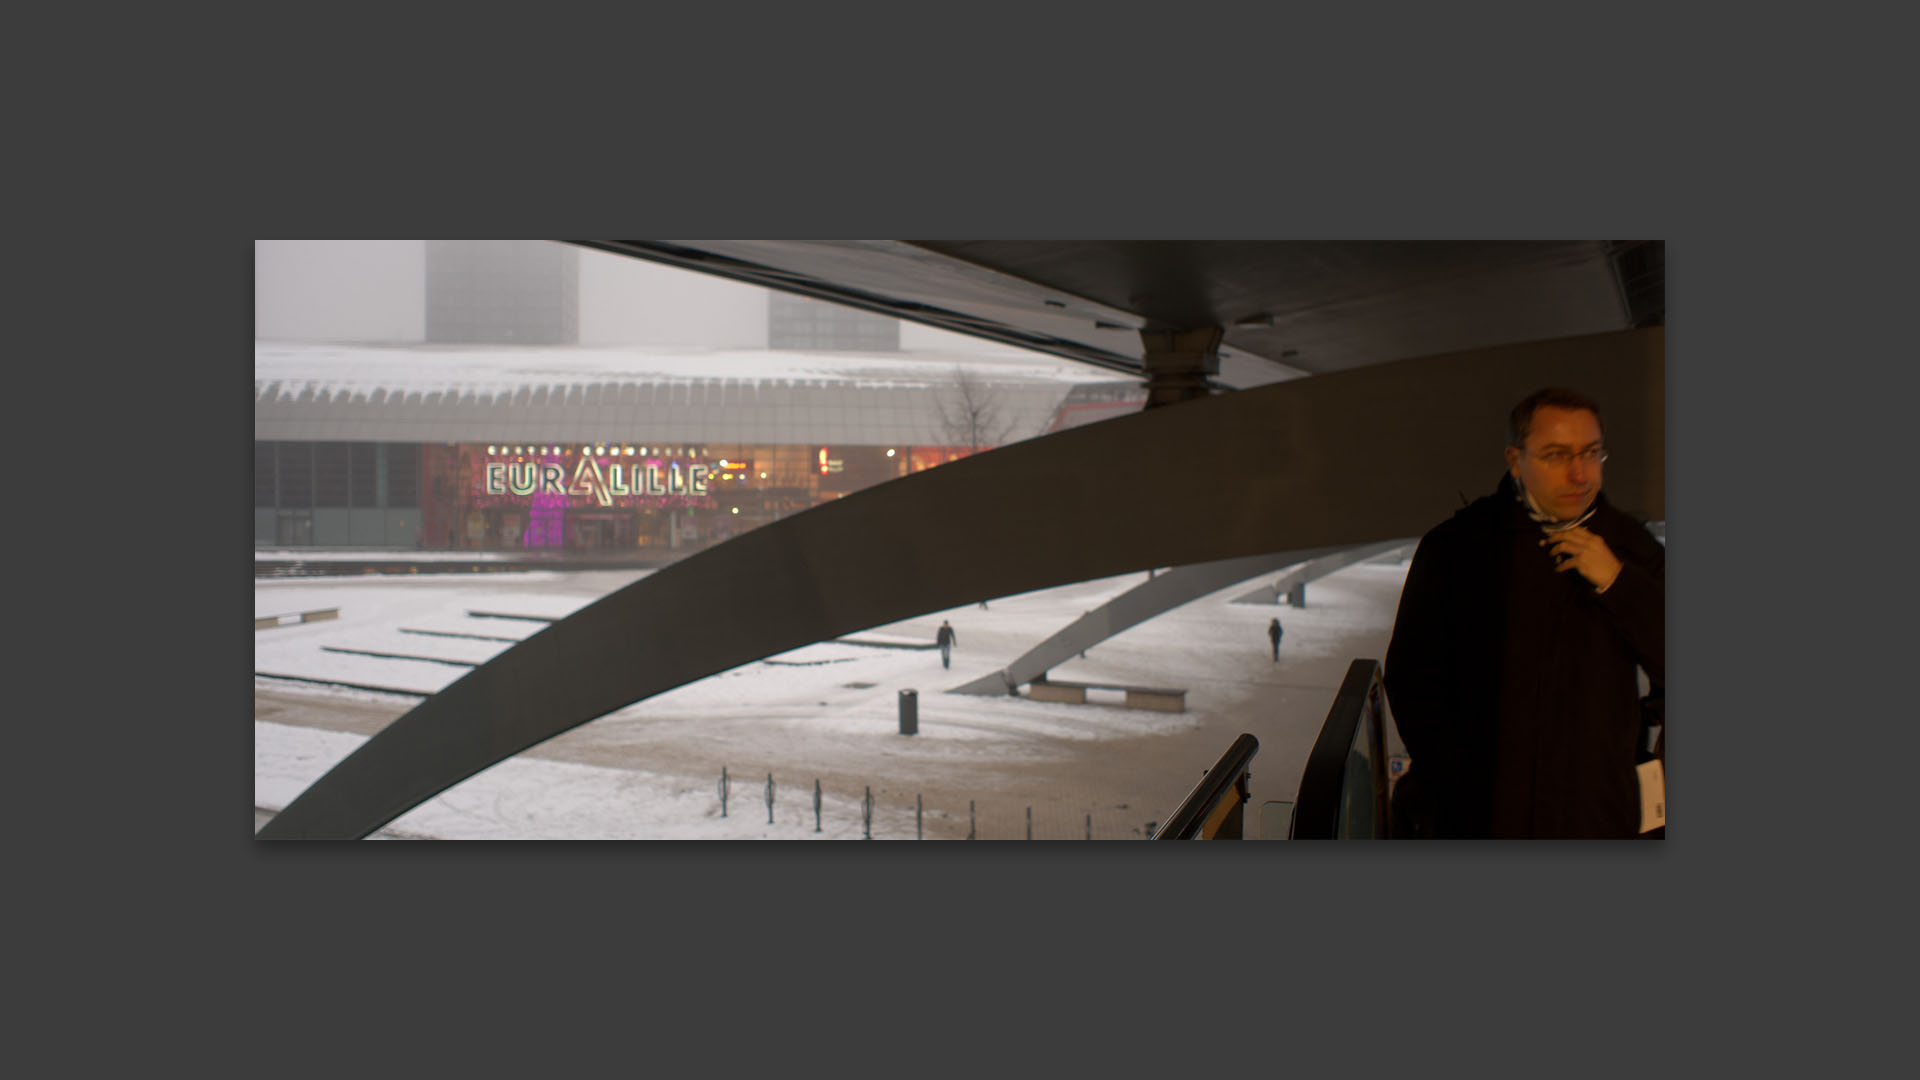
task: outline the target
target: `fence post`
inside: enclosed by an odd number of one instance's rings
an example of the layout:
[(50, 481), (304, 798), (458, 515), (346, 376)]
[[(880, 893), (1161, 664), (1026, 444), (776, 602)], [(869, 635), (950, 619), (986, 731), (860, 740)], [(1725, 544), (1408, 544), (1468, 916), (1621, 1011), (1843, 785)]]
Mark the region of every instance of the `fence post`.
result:
[(822, 832), (820, 820), (822, 801), (820, 782), (816, 778), (816, 785), (813, 800), (813, 806), (816, 816), (816, 833)]
[(768, 824), (774, 824), (773, 810), (774, 804), (774, 791), (775, 787), (773, 777), (769, 772), (766, 787), (766, 800), (768, 812)]
[(916, 840), (923, 839), (922, 821), (923, 807), (921, 794), (916, 794)]
[(728, 780), (726, 768), (723, 765), (722, 774), (719, 783), (719, 794), (721, 805), (721, 815), (724, 819), (727, 815), (727, 809), (726, 809), (728, 790)]
[(865, 795), (863, 799), (863, 839), (871, 840), (872, 802), (871, 789), (869, 785), (865, 790)]
[(1026, 840), (1032, 840), (1032, 827), (1031, 806), (1026, 807)]
[(975, 824), (975, 807), (974, 800), (969, 800), (969, 829), (968, 840), (974, 840), (977, 838)]

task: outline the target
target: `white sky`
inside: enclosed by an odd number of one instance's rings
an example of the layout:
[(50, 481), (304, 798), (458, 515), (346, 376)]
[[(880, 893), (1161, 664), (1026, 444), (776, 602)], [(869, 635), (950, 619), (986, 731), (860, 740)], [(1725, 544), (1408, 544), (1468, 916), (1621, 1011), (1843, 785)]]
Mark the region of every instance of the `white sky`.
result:
[[(418, 343), (425, 337), (425, 240), (255, 240), (255, 337), (260, 340), (325, 342)], [(579, 340), (582, 346), (639, 345), (702, 349), (764, 349), (768, 343), (769, 290), (707, 274), (583, 248), (579, 250)], [(901, 320), (901, 350), (990, 354), (1007, 351), (1007, 346)]]

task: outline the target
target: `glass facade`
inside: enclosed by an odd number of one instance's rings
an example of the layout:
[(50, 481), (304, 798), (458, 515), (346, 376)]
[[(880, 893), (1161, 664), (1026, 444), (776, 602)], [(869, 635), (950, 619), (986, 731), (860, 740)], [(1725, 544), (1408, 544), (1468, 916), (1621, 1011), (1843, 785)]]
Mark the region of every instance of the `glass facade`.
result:
[(897, 319), (789, 293), (775, 292), (769, 294), (768, 332), (770, 349), (866, 350), (891, 351), (900, 349), (900, 325)]
[(420, 448), (410, 444), (325, 442), (255, 442), (254, 447), (254, 542), (259, 545), (310, 546), (421, 547)]
[(430, 240), (426, 242), (426, 341), (444, 343), (520, 344), (570, 344), (578, 341), (579, 301), (579, 249), (549, 241), (479, 240)]

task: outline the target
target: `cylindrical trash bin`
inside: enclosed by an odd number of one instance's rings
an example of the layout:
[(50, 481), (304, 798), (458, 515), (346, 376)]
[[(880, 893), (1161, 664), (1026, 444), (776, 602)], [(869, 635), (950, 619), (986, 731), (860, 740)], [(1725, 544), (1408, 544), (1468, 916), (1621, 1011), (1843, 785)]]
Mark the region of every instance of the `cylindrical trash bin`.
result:
[(899, 692), (899, 732), (904, 735), (913, 735), (917, 733), (917, 691), (913, 689), (904, 689)]

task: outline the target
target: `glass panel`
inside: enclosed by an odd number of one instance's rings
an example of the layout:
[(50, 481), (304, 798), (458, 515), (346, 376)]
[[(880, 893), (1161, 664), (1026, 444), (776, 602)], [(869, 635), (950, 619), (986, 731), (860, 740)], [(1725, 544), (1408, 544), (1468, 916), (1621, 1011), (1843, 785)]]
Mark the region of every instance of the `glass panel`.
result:
[(379, 547), (385, 545), (386, 535), (385, 510), (358, 508), (350, 511), (350, 534), (348, 543), (357, 547)]
[(312, 543), (318, 546), (333, 547), (345, 546), (351, 543), (351, 531), (350, 516), (353, 512), (346, 508), (323, 508), (315, 508), (312, 514)]
[[(348, 507), (348, 445), (340, 442), (325, 442), (314, 444), (314, 503), (315, 507), (342, 508)], [(336, 542), (323, 539), (322, 543)]]
[(283, 546), (308, 546), (312, 544), (312, 520), (310, 511), (293, 511), (281, 510), (276, 523), (276, 543)]
[(774, 349), (873, 350), (895, 350), (899, 348), (900, 326), (897, 319), (810, 298), (776, 292), (769, 296), (769, 346)]
[(419, 446), (412, 444), (390, 444), (386, 447), (387, 469), (386, 506), (396, 508), (419, 508), (419, 502), (421, 457)]
[(1341, 811), (1337, 835), (1342, 839), (1369, 838), (1374, 835), (1374, 798), (1372, 752), (1372, 732), (1375, 719), (1372, 707), (1364, 708), (1346, 757), (1341, 796)]
[(270, 508), (276, 505), (277, 491), (276, 468), (276, 444), (272, 442), (259, 442), (254, 445), (253, 467), (254, 501), (257, 508)]
[(350, 505), (356, 508), (370, 508), (378, 506), (375, 462), (375, 446), (370, 443), (350, 443), (349, 475), (350, 479)]
[(549, 242), (518, 240), (430, 240), (426, 242), (426, 341), (448, 343), (544, 345), (573, 344), (579, 341), (579, 248)]
[(277, 464), (279, 480), (279, 506), (287, 508), (309, 508), (312, 504), (313, 474), (311, 443), (278, 443), (277, 450)]
[(386, 546), (398, 548), (413, 548), (419, 546), (422, 520), (422, 513), (417, 509), (387, 510)]

